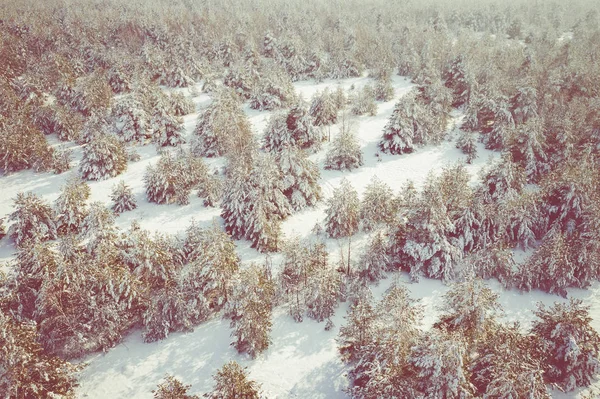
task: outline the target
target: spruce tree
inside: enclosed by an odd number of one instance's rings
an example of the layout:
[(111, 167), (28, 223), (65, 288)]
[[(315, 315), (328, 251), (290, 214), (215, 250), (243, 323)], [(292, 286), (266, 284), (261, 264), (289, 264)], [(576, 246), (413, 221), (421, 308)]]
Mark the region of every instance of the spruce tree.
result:
[(165, 381), (161, 382), (157, 387), (157, 389), (152, 391), (154, 399), (199, 399), (198, 395), (189, 395), (188, 392), (191, 386), (189, 385), (185, 385), (178, 379), (171, 375), (167, 374), (164, 378)]
[(421, 125), (420, 118), (423, 113), (422, 106), (419, 104), (414, 95), (408, 94), (400, 99), (396, 105), (390, 118), (383, 131), (383, 137), (379, 144), (380, 150), (385, 153), (398, 154), (409, 153), (413, 151), (420, 135), (419, 129), (421, 129)]
[(319, 148), (320, 144), (323, 140), (323, 136), (321, 130), (315, 126), (306, 104), (302, 101), (298, 101), (295, 105), (292, 106), (286, 117), (286, 124), (289, 132), (295, 145), (302, 149), (308, 149), (310, 148), (315, 150)]
[(460, 135), (456, 143), (456, 147), (462, 151), (467, 156), (466, 160), (468, 164), (471, 164), (473, 160), (477, 158), (477, 150), (476, 139), (474, 134), (465, 131), (461, 131)]
[(263, 136), (264, 149), (271, 152), (281, 151), (286, 146), (295, 146), (295, 141), (290, 131), (287, 126), (287, 116), (282, 112), (275, 112), (270, 117)]

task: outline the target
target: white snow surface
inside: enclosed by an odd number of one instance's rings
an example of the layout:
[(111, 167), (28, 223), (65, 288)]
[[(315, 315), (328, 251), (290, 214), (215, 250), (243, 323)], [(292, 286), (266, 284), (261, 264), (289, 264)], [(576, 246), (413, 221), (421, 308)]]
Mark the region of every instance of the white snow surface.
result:
[[(274, 313), (271, 348), (254, 360), (238, 354), (231, 345), (229, 322), (216, 317), (197, 327), (190, 333), (176, 333), (159, 342), (144, 343), (139, 331), (133, 331), (123, 342), (107, 352), (92, 355), (83, 360), (88, 364), (81, 374), (77, 396), (85, 398), (152, 398), (152, 391), (167, 372), (192, 385), (190, 393), (203, 394), (213, 387), (212, 375), (228, 361), (233, 359), (248, 368), (249, 376), (261, 384), (264, 395), (269, 398), (347, 398), (343, 390), (349, 384), (344, 374), (348, 371), (339, 359), (335, 340), (348, 309), (347, 304), (341, 304), (333, 320), (335, 327), (330, 331), (324, 331), (324, 325), (307, 318), (303, 323), (295, 323), (284, 308), (277, 308)], [(394, 100), (378, 104), (377, 116), (359, 116), (354, 122), (364, 154), (365, 165), (351, 172), (330, 171), (322, 170), (328, 143), (310, 158), (321, 167), (321, 184), (325, 198), (317, 206), (294, 214), (283, 223), (284, 235), (308, 237), (315, 223), (322, 223), (325, 217), (326, 200), (344, 177), (348, 178), (361, 196), (372, 177), (376, 176), (397, 191), (409, 179), (419, 187), (428, 174), (466, 158), (453, 144), (457, 136), (455, 129), (460, 123), (461, 115), (456, 113), (450, 127), (449, 139), (439, 145), (420, 148), (412, 154), (375, 156), (382, 131), (398, 98), (408, 92), (413, 85), (405, 79), (397, 76), (392, 79), (396, 94)], [(190, 196), (190, 204), (185, 206), (151, 204), (146, 200), (143, 178), (146, 165), (156, 163), (159, 157), (153, 145), (136, 148), (142, 159), (129, 164), (125, 174), (99, 182), (89, 182), (92, 201), (100, 201), (110, 207), (110, 189), (122, 179), (132, 188), (138, 202), (138, 208), (117, 217), (117, 225), (124, 230), (136, 219), (144, 229), (181, 234), (194, 218), (201, 226), (209, 226), (215, 218), (220, 221), (220, 208), (206, 208), (195, 195)], [(23, 171), (0, 178), (0, 218), (12, 212), (13, 200), (19, 192), (32, 191), (51, 203), (56, 199), (64, 182), (77, 171), (82, 149), (71, 142), (76, 159), (71, 172), (59, 175)], [(393, 274), (372, 289), (376, 298), (380, 298), (387, 287), (395, 280), (407, 285), (413, 297), (419, 299), (426, 308), (422, 328), (430, 328), (437, 316), (437, 310), (448, 287), (436, 280), (423, 279), (418, 283), (410, 283), (406, 274)], [(565, 299), (537, 291), (526, 293), (504, 291), (496, 281), (488, 281), (489, 285), (500, 294), (504, 320), (518, 321), (525, 327), (531, 323), (537, 302), (548, 304)], [(314, 93), (327, 87), (334, 90), (340, 85), (347, 91), (352, 85), (356, 90), (373, 81), (366, 76), (342, 81), (300, 82), (294, 84), (297, 91), (307, 102)], [(570, 290), (568, 295), (581, 298), (590, 305), (595, 328), (600, 331), (600, 283), (587, 290)], [(212, 101), (208, 95), (202, 94), (193, 98), (198, 112), (184, 117), (187, 134), (191, 137), (198, 113)], [(237, 241), (237, 250), (244, 263), (265, 261), (265, 255), (251, 249), (248, 241)], [(245, 105), (254, 133), (261, 136), (271, 113), (254, 111)], [(496, 156), (478, 144), (478, 158), (466, 168), (471, 174), (473, 183), (477, 181), (477, 173), (488, 160)], [(368, 234), (360, 233), (352, 238), (352, 256), (357, 259), (368, 240)], [(336, 260), (347, 241), (330, 239), (326, 241), (332, 263)], [(0, 241), (0, 263), (13, 257), (14, 247), (7, 237)], [(225, 161), (218, 159), (204, 159), (211, 169), (220, 169)], [(274, 254), (271, 259), (276, 268), (282, 256)], [(577, 394), (557, 394), (555, 398), (574, 398)], [(335, 124), (331, 129), (332, 138), (338, 133), (339, 127)], [(51, 143), (58, 145), (57, 138), (49, 137)], [(519, 254), (518, 259), (523, 259), (529, 254)]]

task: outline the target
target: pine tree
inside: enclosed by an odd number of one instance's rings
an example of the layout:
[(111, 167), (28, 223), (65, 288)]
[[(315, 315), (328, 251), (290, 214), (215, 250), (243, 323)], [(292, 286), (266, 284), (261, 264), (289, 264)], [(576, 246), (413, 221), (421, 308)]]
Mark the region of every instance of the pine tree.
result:
[(112, 202), (113, 200), (112, 210), (117, 214), (132, 210), (137, 208), (137, 201), (134, 196), (132, 190), (122, 179), (118, 184), (114, 185), (112, 190), (111, 197)]
[(418, 137), (423, 134), (418, 131), (422, 128), (421, 120), (423, 112), (422, 107), (417, 101), (414, 95), (408, 94), (400, 99), (395, 106), (392, 114), (384, 129), (382, 140), (379, 143), (379, 147), (382, 152), (394, 154), (398, 154), (409, 153), (413, 151), (418, 141)]
[(54, 203), (54, 207), (55, 221), (58, 235), (61, 236), (69, 234), (78, 234), (80, 226), (87, 213), (85, 201), (90, 197), (90, 188), (86, 183), (77, 179), (72, 179), (65, 184), (62, 188), (61, 193)]
[(360, 208), (360, 217), (362, 225), (362, 229), (367, 232), (374, 230), (379, 225), (383, 224), (387, 225), (395, 220), (398, 209), (397, 202), (393, 196), (393, 191), (388, 185), (380, 180), (377, 176), (373, 176), (366, 188)]
[(445, 85), (453, 90), (453, 101), (452, 106), (459, 107), (469, 101), (471, 87), (468, 78), (466, 64), (462, 55), (458, 55), (451, 63), (445, 73)]
[(211, 105), (203, 112), (199, 115), (193, 138), (191, 143), (192, 151), (195, 155), (211, 157), (224, 155), (228, 153), (235, 153), (236, 147), (251, 140), (252, 134), (247, 117), (242, 110), (238, 99), (230, 92), (226, 91), (222, 91)]
[(39, 344), (35, 323), (20, 322), (2, 311), (0, 315), (0, 391), (8, 398), (61, 397), (73, 397), (77, 382), (75, 375), (81, 368), (58, 357), (47, 354)]
[(124, 142), (142, 142), (147, 138), (150, 121), (150, 117), (147, 113), (141, 101), (134, 94), (130, 94), (117, 99), (112, 109), (112, 118), (114, 119), (116, 133)]
[(468, 164), (471, 164), (473, 160), (477, 158), (477, 148), (475, 135), (471, 133), (466, 131), (461, 131), (460, 135), (456, 143), (456, 148), (460, 149), (463, 153), (467, 155), (467, 159), (466, 160)]
[(272, 310), (275, 291), (273, 282), (265, 275), (264, 271), (254, 265), (242, 271), (236, 284), (238, 285), (230, 297), (228, 314), (231, 319), (231, 325), (234, 330), (231, 335), (236, 338), (232, 344), (239, 353), (248, 353), (253, 359), (268, 348), (271, 342), (269, 335), (272, 327)]
[(510, 107), (514, 120), (517, 125), (520, 124), (525, 123), (529, 120), (538, 117), (537, 96), (537, 92), (535, 88), (531, 87), (519, 87), (517, 91), (510, 101), (511, 105)]
[(201, 294), (207, 303), (208, 308), (212, 311), (219, 311), (227, 301), (227, 294), (233, 281), (233, 277), (240, 267), (240, 260), (235, 250), (235, 245), (230, 236), (222, 230), (216, 223), (210, 229), (199, 231), (192, 235), (193, 227), (188, 232), (188, 237), (185, 243), (186, 259), (189, 263), (182, 269), (182, 277), (184, 286), (187, 290)]
[(310, 116), (314, 119), (314, 126), (325, 126), (333, 124), (337, 122), (337, 114), (338, 110), (328, 89), (325, 89), (322, 93), (318, 92), (314, 95), (311, 101), (311, 105), (309, 111)]
[(287, 126), (287, 116), (282, 112), (276, 112), (271, 115), (263, 136), (264, 149), (270, 152), (276, 152), (280, 151), (287, 146), (295, 146), (295, 141), (290, 131)]
[(345, 170), (343, 169), (351, 170), (359, 167), (363, 165), (363, 156), (361, 148), (356, 136), (354, 129), (351, 125), (344, 123), (341, 127), (339, 133), (329, 148), (326, 157), (324, 169)]
[(359, 265), (359, 276), (363, 279), (370, 282), (377, 282), (385, 277), (385, 271), (389, 270), (391, 266), (391, 260), (388, 251), (388, 245), (384, 236), (381, 232), (377, 232), (369, 242), (368, 246), (360, 260)]
[(538, 319), (533, 322), (531, 332), (537, 336), (540, 351), (545, 372), (544, 376), (549, 383), (557, 384), (563, 391), (570, 391), (582, 386), (589, 386), (600, 369), (600, 337), (590, 324), (592, 320), (589, 314), (589, 307), (584, 305), (580, 299), (572, 299), (567, 303), (555, 303), (552, 307), (547, 308), (540, 304), (538, 310), (534, 312)]
[(523, 168), (529, 182), (535, 182), (539, 181), (541, 175), (548, 171), (549, 167), (547, 163), (548, 159), (546, 152), (546, 147), (544, 131), (541, 120), (531, 118), (528, 122), (517, 126), (509, 135), (505, 143), (505, 147), (511, 154), (513, 161)]
[(127, 160), (124, 146), (115, 137), (108, 135), (103, 135), (98, 137), (84, 147), (83, 154), (79, 169), (82, 178), (88, 180), (102, 180), (114, 177), (126, 170), (127, 166)]
[(385, 74), (387, 75), (377, 79), (376, 84), (374, 90), (375, 100), (385, 102), (390, 101), (394, 98), (394, 94), (395, 94), (389, 74)]
[(348, 180), (344, 178), (336, 189), (334, 189), (333, 196), (328, 199), (328, 207), (326, 211), (325, 228), (329, 236), (333, 238), (339, 238), (352, 236), (358, 231), (360, 204), (357, 193)]
[(167, 109), (160, 105), (154, 110), (154, 113), (150, 121), (150, 127), (153, 133), (154, 142), (159, 146), (177, 146), (185, 142), (184, 136), (185, 130), (183, 123), (183, 119), (179, 117), (171, 115)]
[(52, 168), (55, 174), (60, 174), (65, 172), (71, 169), (71, 164), (73, 151), (65, 146), (56, 147), (52, 153)]
[(260, 390), (260, 385), (253, 381), (248, 379), (245, 371), (236, 361), (231, 361), (223, 366), (213, 377), (215, 381), (215, 385), (212, 391), (204, 395), (205, 398), (214, 399), (260, 399), (261, 395)]
[(19, 192), (14, 200), (14, 206), (15, 210), (10, 214), (8, 220), (14, 222), (9, 229), (8, 235), (14, 240), (16, 246), (19, 247), (29, 240), (40, 241), (56, 239), (57, 237), (56, 225), (51, 207), (47, 204), (38, 196), (32, 193), (23, 194)]
[(269, 154), (256, 157), (251, 171), (235, 171), (229, 179), (225, 189), (221, 215), (225, 220), (226, 231), (231, 234), (234, 239), (246, 238), (252, 241), (252, 246), (261, 251), (275, 251), (281, 234), (279, 221), (291, 214), (291, 206), (282, 191), (280, 173)]
[(292, 146), (285, 146), (276, 156), (275, 160), (283, 178), (281, 190), (287, 198), (292, 208), (296, 211), (300, 210), (308, 206), (314, 206), (321, 198), (321, 189), (318, 183), (320, 176), (319, 170), (316, 164), (309, 160), (304, 152)]
[(498, 295), (495, 293), (479, 279), (470, 278), (466, 281), (461, 283), (455, 283), (445, 295), (443, 304), (439, 309), (442, 313), (440, 320), (435, 326), (447, 331), (460, 331), (461, 335), (465, 338), (470, 345), (484, 338), (497, 313), (501, 309), (498, 303)]
[(302, 149), (310, 149), (317, 150), (324, 138), (320, 129), (313, 124), (313, 120), (306, 105), (303, 101), (299, 101), (294, 105), (292, 106), (286, 117), (286, 123), (289, 134), (290, 134), (295, 145)]
[(506, 326), (502, 325), (495, 325), (490, 330), (488, 338), (480, 342), (477, 347), (478, 356), (472, 361), (469, 369), (471, 373), (471, 380), (476, 389), (478, 394), (484, 397), (489, 397), (505, 399), (523, 397), (529, 397), (535, 399), (550, 399), (551, 396), (543, 378), (543, 369), (532, 338), (524, 335), (520, 330), (519, 324)]
[(459, 335), (448, 335), (442, 332), (425, 333), (416, 346), (412, 348), (409, 362), (414, 366), (416, 375), (416, 384), (420, 392), (426, 397), (456, 399), (473, 397), (473, 386), (469, 383), (467, 365), (465, 361), (466, 353), (466, 345)]
[(152, 391), (154, 399), (199, 399), (198, 395), (189, 395), (188, 392), (191, 386), (192, 385), (184, 385), (180, 380), (173, 376), (167, 374), (164, 378), (165, 381), (161, 383), (157, 386), (157, 389)]
[(275, 68), (267, 67), (262, 76), (260, 77), (250, 93), (250, 108), (262, 111), (265, 110), (271, 110), (284, 108), (293, 102), (295, 98), (295, 91), (291, 81), (288, 75), (283, 73)]
[(191, 99), (187, 97), (181, 92), (174, 92), (169, 95), (168, 99), (170, 110), (174, 116), (184, 116), (195, 112), (195, 107), (194, 103)]
[(350, 311), (346, 317), (347, 321), (345, 325), (341, 327), (337, 341), (340, 354), (343, 361), (350, 363), (360, 360), (365, 350), (368, 350), (370, 344), (373, 342), (376, 332), (374, 320), (376, 320), (377, 314), (373, 302), (372, 294), (368, 290), (366, 296), (358, 299), (355, 305), (351, 307)]
[(377, 113), (377, 105), (375, 102), (375, 92), (372, 86), (366, 84), (361, 90), (354, 94), (354, 98), (350, 101), (352, 102), (351, 111), (354, 115), (364, 115), (375, 116)]
[(308, 289), (306, 303), (308, 316), (320, 322), (327, 320), (330, 322), (334, 314), (338, 304), (338, 300), (340, 293), (341, 277), (338, 271), (331, 267), (316, 269), (308, 284)]

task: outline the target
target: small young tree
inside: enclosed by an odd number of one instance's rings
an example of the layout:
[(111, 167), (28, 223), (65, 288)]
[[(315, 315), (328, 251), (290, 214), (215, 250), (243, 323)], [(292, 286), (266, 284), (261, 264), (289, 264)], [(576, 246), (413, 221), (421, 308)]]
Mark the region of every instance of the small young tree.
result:
[(287, 116), (282, 112), (276, 112), (271, 115), (263, 136), (264, 149), (270, 152), (276, 151), (274, 152), (280, 151), (286, 146), (291, 146), (295, 145), (295, 142), (290, 131), (287, 126)]
[(341, 127), (339, 133), (331, 145), (326, 155), (325, 165), (325, 169), (345, 170), (343, 169), (351, 170), (359, 167), (363, 165), (363, 156), (361, 148), (354, 131), (353, 127), (349, 124), (344, 123)]
[(112, 117), (114, 120), (114, 127), (118, 136), (125, 142), (142, 142), (147, 138), (150, 120), (150, 118), (146, 111), (142, 102), (132, 93), (116, 100), (112, 110)]
[(88, 180), (102, 180), (117, 176), (127, 168), (127, 161), (125, 149), (122, 143), (117, 140), (114, 136), (107, 135), (103, 135), (98, 137), (84, 147), (83, 154), (79, 169), (82, 178)]
[(163, 382), (159, 383), (156, 390), (152, 390), (153, 396), (154, 399), (199, 399), (199, 396), (195, 395), (189, 395), (188, 392), (191, 386), (192, 385), (184, 385), (180, 380), (173, 376), (167, 374), (164, 378)]
[(351, 101), (351, 112), (355, 115), (364, 115), (375, 116), (377, 113), (377, 105), (375, 102), (375, 93), (373, 87), (369, 85), (365, 85), (363, 88), (354, 95)]
[(71, 168), (72, 154), (72, 150), (64, 146), (55, 147), (52, 153), (52, 168), (55, 174), (59, 174), (63, 173), (67, 171)]
[(118, 214), (135, 209), (137, 206), (137, 201), (134, 197), (132, 189), (122, 180), (113, 187), (111, 194), (111, 200), (113, 201), (112, 210), (117, 214)]
[(376, 84), (374, 90), (375, 100), (385, 102), (392, 100), (394, 97), (394, 88), (393, 90), (391, 79), (388, 73), (376, 80)]
[(18, 247), (22, 246), (28, 239), (44, 241), (57, 238), (56, 224), (54, 220), (52, 208), (38, 196), (32, 193), (23, 194), (19, 192), (14, 200), (14, 206), (15, 210), (9, 216), (8, 220), (14, 222), (11, 226), (8, 233)]
[(328, 207), (326, 211), (325, 227), (326, 231), (330, 237), (335, 238), (348, 237), (353, 235), (358, 231), (360, 204), (357, 191), (352, 186), (350, 182), (344, 178), (336, 189), (334, 189), (333, 196), (328, 199)]
[(477, 158), (477, 148), (475, 135), (473, 133), (465, 131), (461, 131), (460, 135), (456, 143), (456, 148), (460, 149), (463, 153), (467, 155), (467, 159), (466, 160), (468, 164), (471, 164), (473, 160)]
[(175, 92), (170, 94), (168, 100), (170, 109), (174, 116), (182, 116), (190, 114), (195, 111), (195, 107), (194, 103), (191, 99), (187, 97), (181, 92)]
[(223, 366), (213, 377), (215, 381), (215, 385), (212, 391), (204, 395), (205, 398), (214, 399), (260, 399), (261, 395), (260, 390), (260, 385), (248, 378), (244, 369), (236, 361), (231, 361)]
[(534, 321), (531, 332), (536, 335), (540, 346), (540, 353), (542, 354), (546, 380), (550, 383), (556, 384), (565, 391), (572, 391), (578, 387), (589, 386), (600, 369), (600, 337), (590, 324), (592, 320), (589, 314), (589, 307), (584, 305), (580, 299), (572, 299), (567, 303), (556, 303), (549, 309), (540, 304), (535, 314), (539, 320)]
[(90, 195), (90, 188), (86, 183), (77, 179), (71, 179), (63, 187), (59, 196), (54, 203), (54, 209), (57, 232), (59, 236), (70, 234), (78, 234), (80, 225), (87, 214), (87, 209), (86, 202)]
[(332, 325), (331, 319), (335, 312), (340, 294), (341, 278), (340, 273), (332, 267), (325, 267), (315, 271), (308, 284), (308, 290), (306, 302), (307, 308), (307, 315), (312, 318), (320, 322), (328, 319), (328, 323), (325, 329), (330, 329)]
[(314, 149), (318, 149), (323, 139), (322, 131), (313, 124), (313, 120), (306, 105), (303, 101), (299, 101), (294, 105), (292, 106), (286, 118), (286, 122), (287, 128), (296, 146), (302, 149), (306, 149), (310, 148)]
[(314, 120), (314, 126), (325, 126), (333, 124), (337, 122), (337, 114), (338, 110), (331, 94), (327, 88), (322, 93), (318, 92), (313, 96), (310, 108), (309, 113)]

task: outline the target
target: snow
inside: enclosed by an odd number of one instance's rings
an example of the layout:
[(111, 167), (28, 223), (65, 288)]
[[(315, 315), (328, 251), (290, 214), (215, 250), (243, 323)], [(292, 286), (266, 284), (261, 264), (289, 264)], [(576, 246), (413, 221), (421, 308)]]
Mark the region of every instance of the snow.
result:
[[(160, 379), (169, 372), (192, 386), (191, 392), (201, 394), (213, 388), (212, 374), (231, 358), (247, 367), (251, 378), (260, 383), (266, 396), (270, 398), (347, 398), (342, 390), (346, 385), (345, 368), (337, 354), (336, 338), (347, 311), (347, 304), (342, 304), (333, 319), (335, 326), (331, 331), (324, 331), (324, 324), (308, 319), (301, 323), (295, 323), (284, 308), (277, 308), (274, 313), (271, 348), (254, 360), (239, 355), (231, 345), (229, 322), (216, 317), (199, 326), (192, 333), (175, 333), (165, 340), (148, 344), (143, 342), (139, 331), (133, 331), (121, 344), (104, 354), (95, 354), (86, 359), (88, 366), (83, 370), (77, 396), (87, 398), (149, 398)], [(426, 146), (410, 154), (375, 156), (382, 132), (397, 99), (411, 90), (412, 84), (403, 78), (394, 76), (395, 99), (378, 105), (377, 115), (357, 117), (357, 133), (364, 157), (364, 166), (350, 172), (323, 169), (328, 143), (309, 158), (319, 164), (324, 198), (316, 207), (303, 210), (289, 217), (282, 225), (284, 235), (308, 238), (316, 222), (323, 224), (327, 200), (345, 176), (361, 196), (374, 175), (397, 191), (409, 179), (419, 188), (429, 174), (466, 157), (453, 144), (458, 136), (454, 127), (460, 124), (461, 114), (454, 114), (449, 139), (436, 146)], [(194, 218), (200, 226), (209, 227), (215, 217), (220, 220), (220, 208), (206, 208), (195, 195), (190, 196), (190, 204), (185, 206), (152, 204), (146, 200), (143, 177), (147, 165), (157, 163), (159, 156), (153, 144), (136, 148), (142, 159), (129, 164), (125, 173), (107, 180), (88, 183), (91, 189), (90, 201), (99, 201), (109, 206), (112, 187), (122, 179), (131, 187), (139, 208), (116, 217), (117, 225), (124, 230), (136, 219), (144, 229), (181, 234)], [(71, 172), (58, 175), (25, 171), (0, 178), (0, 218), (12, 212), (13, 199), (20, 192), (32, 191), (51, 203), (58, 197), (61, 187), (76, 170), (83, 150), (75, 144), (68, 144), (74, 151), (74, 160)], [(499, 283), (490, 280), (490, 287), (499, 294), (505, 320), (518, 321), (525, 327), (530, 324), (537, 301), (548, 304), (565, 299), (536, 291), (529, 293), (503, 290)], [(412, 296), (421, 300), (425, 308), (422, 328), (430, 328), (437, 316), (437, 310), (448, 287), (436, 280), (423, 279), (418, 283), (410, 284), (407, 275), (390, 276), (372, 289), (378, 299), (395, 278), (408, 286)], [(341, 81), (327, 80), (321, 83), (299, 82), (294, 85), (297, 91), (307, 102), (316, 92), (328, 87), (334, 91), (338, 85), (347, 90), (354, 85), (356, 91), (373, 80), (365, 76)], [(596, 284), (588, 290), (570, 290), (568, 294), (585, 300), (592, 308), (593, 326), (600, 331), (600, 285)], [(188, 141), (194, 129), (198, 113), (210, 103), (209, 95), (203, 94), (193, 98), (197, 112), (183, 117)], [(243, 110), (248, 114), (254, 134), (261, 136), (271, 113), (252, 110), (246, 105)], [(478, 158), (466, 167), (475, 183), (479, 171), (495, 154), (486, 150), (478, 143)], [(263, 262), (266, 256), (251, 249), (248, 241), (237, 241), (237, 250), (244, 262)], [(338, 259), (343, 248), (348, 248), (348, 241), (328, 239), (326, 243), (332, 263)], [(361, 232), (351, 238), (352, 258), (357, 259), (370, 236)], [(7, 237), (0, 241), (0, 264), (13, 256), (14, 248)], [(210, 171), (223, 168), (224, 159), (205, 159)], [(270, 256), (275, 268), (279, 265), (281, 254)], [(331, 127), (332, 138), (339, 132), (339, 124)], [(521, 262), (530, 253), (518, 253)], [(57, 144), (57, 140), (51, 136), (52, 143)]]

